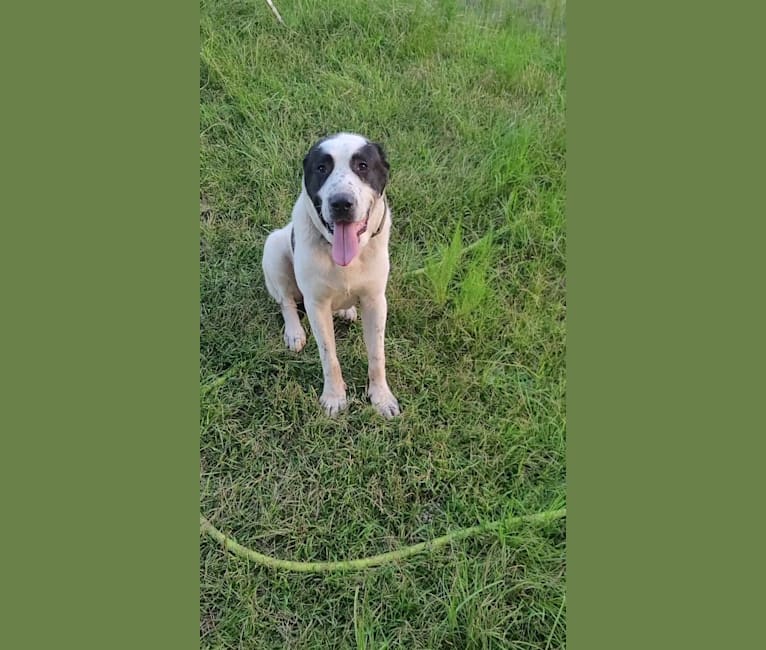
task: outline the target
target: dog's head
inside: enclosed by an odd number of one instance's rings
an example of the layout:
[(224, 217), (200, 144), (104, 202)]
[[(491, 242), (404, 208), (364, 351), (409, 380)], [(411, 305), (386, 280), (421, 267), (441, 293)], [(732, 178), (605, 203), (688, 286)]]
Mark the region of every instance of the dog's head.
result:
[(332, 258), (337, 265), (346, 266), (356, 258), (360, 250), (369, 240), (368, 223), (373, 209), (383, 195), (388, 179), (389, 165), (382, 147), (356, 134), (340, 133), (323, 139), (313, 145), (303, 161), (304, 172), (303, 181), (305, 190), (317, 213), (311, 216), (317, 228), (332, 245)]

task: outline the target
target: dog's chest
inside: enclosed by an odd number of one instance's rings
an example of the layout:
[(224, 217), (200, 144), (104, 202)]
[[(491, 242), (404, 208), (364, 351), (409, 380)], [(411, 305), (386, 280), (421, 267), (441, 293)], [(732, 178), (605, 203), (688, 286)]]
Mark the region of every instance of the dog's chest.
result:
[(315, 288), (316, 293), (330, 298), (333, 303), (333, 307), (338, 309), (343, 308), (345, 304), (351, 303), (370, 287), (371, 274), (369, 264), (365, 264), (362, 260), (358, 260), (349, 266), (343, 268), (331, 263), (321, 265), (324, 267), (321, 272), (314, 274), (312, 283)]
[(380, 279), (384, 280), (388, 270), (380, 267), (383, 266), (378, 255), (365, 255), (373, 252), (364, 250), (359, 258), (346, 267), (336, 266), (328, 256), (314, 256), (310, 264), (305, 260), (296, 260), (296, 277), (300, 288), (305, 297), (310, 297), (320, 301), (330, 300), (333, 310), (348, 308), (356, 303), (361, 296), (371, 293), (377, 293), (383, 290), (384, 284), (380, 287)]
[(333, 310), (344, 309), (348, 309), (356, 303), (359, 296), (362, 285), (359, 284), (354, 277), (347, 275), (344, 277), (338, 277), (330, 291), (331, 295), (331, 304)]

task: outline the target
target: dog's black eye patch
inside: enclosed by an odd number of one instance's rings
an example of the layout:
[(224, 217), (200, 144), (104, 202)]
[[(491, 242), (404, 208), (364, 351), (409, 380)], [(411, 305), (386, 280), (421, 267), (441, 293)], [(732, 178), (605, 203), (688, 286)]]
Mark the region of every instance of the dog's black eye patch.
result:
[(323, 150), (320, 142), (314, 145), (304, 159), (303, 163), (304, 171), (304, 179), (306, 190), (312, 202), (316, 203), (317, 194), (322, 186), (333, 170), (334, 164), (332, 156)]
[(388, 181), (389, 171), (389, 164), (386, 158), (385, 153), (380, 145), (376, 143), (368, 143), (355, 153), (351, 159), (351, 167), (355, 174), (366, 183), (375, 190), (378, 194), (382, 193)]

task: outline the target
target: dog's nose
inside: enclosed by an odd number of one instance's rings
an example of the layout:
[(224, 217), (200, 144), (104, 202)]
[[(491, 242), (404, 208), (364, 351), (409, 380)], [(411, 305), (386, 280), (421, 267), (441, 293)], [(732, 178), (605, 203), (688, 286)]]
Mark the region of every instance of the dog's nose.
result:
[(354, 205), (354, 201), (352, 196), (345, 194), (338, 194), (331, 197), (329, 204), (334, 218), (343, 220), (349, 218), (351, 209)]

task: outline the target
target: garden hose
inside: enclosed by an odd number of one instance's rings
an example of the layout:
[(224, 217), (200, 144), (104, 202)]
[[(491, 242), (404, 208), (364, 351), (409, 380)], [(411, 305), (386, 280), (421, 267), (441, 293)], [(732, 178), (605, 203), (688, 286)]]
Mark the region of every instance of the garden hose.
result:
[(503, 531), (523, 523), (542, 524), (566, 517), (566, 507), (527, 515), (511, 517), (475, 526), (455, 530), (442, 536), (393, 551), (372, 556), (342, 561), (329, 561), (309, 562), (285, 560), (266, 555), (241, 545), (236, 540), (217, 529), (210, 521), (200, 514), (200, 531), (206, 534), (236, 556), (266, 567), (294, 572), (319, 573), (359, 570), (378, 566), (424, 553), (433, 551), (449, 543), (483, 533), (494, 531)]

